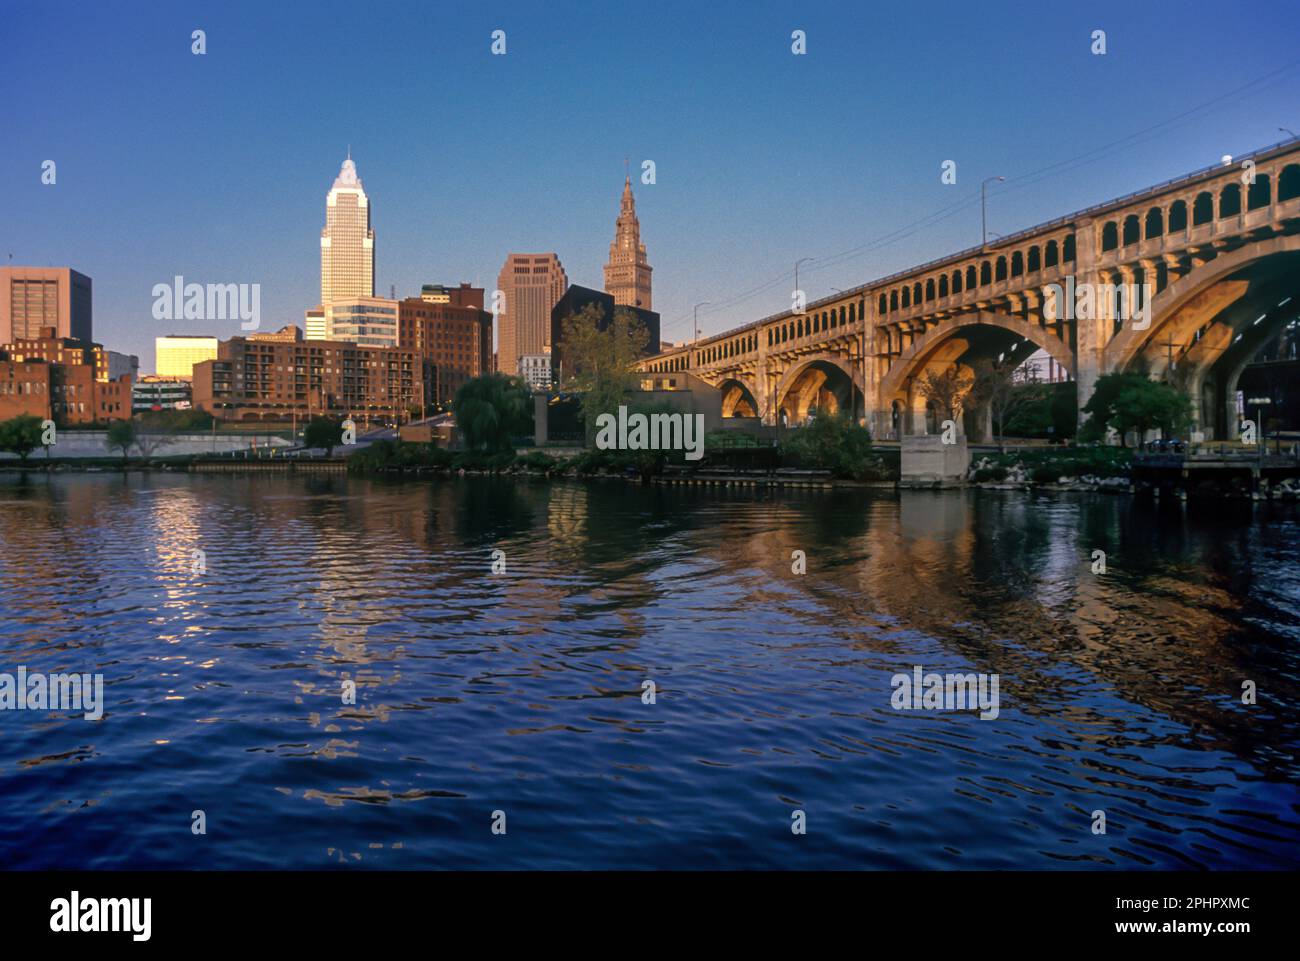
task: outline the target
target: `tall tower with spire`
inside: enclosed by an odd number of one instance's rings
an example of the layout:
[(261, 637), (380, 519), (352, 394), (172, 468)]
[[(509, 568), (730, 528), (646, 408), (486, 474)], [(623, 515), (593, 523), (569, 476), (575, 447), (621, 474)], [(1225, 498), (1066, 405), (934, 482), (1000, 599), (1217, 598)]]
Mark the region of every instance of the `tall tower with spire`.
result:
[(321, 304), (326, 307), (333, 301), (349, 298), (374, 296), (374, 232), (370, 224), (370, 210), (368, 199), (348, 148), (348, 155), (327, 197), (326, 225), (321, 234)]
[(652, 269), (647, 260), (646, 248), (640, 241), (639, 225), (629, 175), (625, 181), (616, 228), (615, 238), (611, 244), (609, 262), (604, 268), (605, 291), (613, 296), (616, 304), (652, 310), (651, 279)]

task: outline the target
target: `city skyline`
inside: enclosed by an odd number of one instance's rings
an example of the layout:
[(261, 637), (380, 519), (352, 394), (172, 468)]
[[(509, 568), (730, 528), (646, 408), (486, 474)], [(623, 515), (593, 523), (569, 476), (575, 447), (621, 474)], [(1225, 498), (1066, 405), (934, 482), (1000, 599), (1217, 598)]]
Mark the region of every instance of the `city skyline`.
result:
[[(304, 66), (334, 43), (288, 13), (241, 6), (201, 18), (162, 8), (121, 13), (141, 30), (117, 30), (106, 48), (86, 40), (108, 14), (88, 10), (54, 39), (51, 56), (37, 60), (43, 20), (21, 4), (10, 19), (18, 42), (9, 85), (48, 104), (0, 160), (9, 202), (4, 251), (16, 264), (70, 266), (96, 279), (96, 339), (145, 358), (156, 334), (236, 333), (201, 322), (153, 323), (148, 312), (151, 286), (180, 274), (206, 282), (262, 283), (266, 329), (297, 322), (316, 299), (318, 257), (304, 237), (319, 230), (320, 171), (351, 147), (380, 203), (375, 230), (385, 240), (374, 287), (413, 295), (422, 283), (466, 280), (487, 288), (508, 250), (554, 250), (568, 267), (570, 282), (599, 288), (608, 242), (609, 194), (628, 156), (651, 234), (665, 340), (690, 339), (692, 304), (713, 301), (699, 312), (702, 336), (717, 333), (785, 308), (794, 260), (807, 256), (801, 282), (812, 299), (969, 246), (979, 238), (978, 182), (988, 174), (1009, 177), (989, 191), (989, 230), (1000, 234), (1187, 172), (1189, 156), (1205, 163), (1284, 138), (1277, 128), (1300, 126), (1287, 83), (1293, 81), (1295, 29), (1281, 4), (1263, 4), (1251, 24), (1217, 17), (1209, 4), (1183, 5), (1178, 19), (1104, 3), (1086, 15), (1050, 10), (1022, 22), (955, 11), (941, 38), (927, 37), (924, 13), (904, 10), (892, 27), (898, 42), (863, 47), (850, 27), (871, 24), (865, 12), (823, 15), (768, 4), (739, 26), (717, 15), (671, 6), (633, 41), (610, 28), (614, 13), (584, 18), (571, 38), (548, 19), (506, 6), (485, 16), (451, 13), (438, 24), (457, 43), (437, 77), (443, 118), (428, 132), (397, 120), (429, 90), (419, 83), (381, 75), (365, 96)], [(1133, 111), (1127, 85), (1211, 55), (1235, 66), (1216, 76), (1185, 75), (1154, 110)], [(384, 25), (367, 25), (347, 42), (402, 53), (427, 21), (416, 7), (398, 7)], [(591, 116), (595, 146), (576, 157), (568, 135), (530, 109), (556, 96), (569, 105), (568, 123)], [(988, 71), (988, 52), (1012, 45), (1049, 81), (1037, 90)], [(588, 73), (650, 50), (663, 61), (639, 64), (607, 91), (585, 82)], [(62, 121), (71, 105), (87, 98), (121, 108), (111, 136), (92, 110), (75, 130)], [(535, 145), (503, 156), (499, 123), (521, 96), (529, 109), (512, 135)], [(269, 39), (296, 31), (303, 41), (284, 46), (284, 83), (268, 94)], [(915, 78), (911, 94), (877, 104), (870, 90), (899, 74)], [(574, 42), (595, 44), (584, 69), (558, 69), (553, 60)], [(270, 98), (259, 124), (234, 106), (253, 88)], [(147, 139), (131, 133), (156, 114), (169, 117), (169, 136)], [(1089, 33), (1110, 29), (1106, 56), (1089, 54)], [(686, 83), (673, 72), (687, 61), (710, 83)], [(206, 29), (207, 54), (190, 54), (190, 30)], [(509, 52), (493, 57), (489, 34), (505, 28)], [(454, 122), (467, 134), (447, 151), (439, 137)], [(808, 54), (791, 54), (791, 30), (807, 31)], [(893, 235), (895, 242), (832, 261), (833, 256)], [(56, 184), (39, 182), (45, 159), (59, 163)], [(957, 184), (940, 183), (941, 163), (957, 162)], [(153, 65), (145, 77), (119, 66), (133, 58)], [(1060, 131), (1060, 137), (1022, 138), (1026, 126)], [(644, 160), (656, 163), (655, 184), (640, 183)], [(128, 216), (138, 226), (125, 238), (120, 223)]]

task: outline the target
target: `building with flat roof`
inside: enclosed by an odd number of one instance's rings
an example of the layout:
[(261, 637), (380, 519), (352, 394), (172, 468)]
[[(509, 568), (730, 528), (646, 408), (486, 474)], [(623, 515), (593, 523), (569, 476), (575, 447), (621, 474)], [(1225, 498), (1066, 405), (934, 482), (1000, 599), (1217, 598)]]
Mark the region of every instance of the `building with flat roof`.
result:
[(131, 417), (132, 376), (128, 373), (110, 380), (108, 353), (100, 345), (72, 338), (56, 336), (56, 328), (47, 326), (38, 330), (36, 337), (16, 339), (0, 345), (0, 421), (25, 413), (52, 420), (58, 425), (99, 423)]
[(0, 345), (17, 340), (37, 338), (43, 328), (53, 328), (56, 336), (90, 342), (93, 337), (92, 310), (92, 282), (90, 278), (68, 267), (50, 268), (0, 266)]
[(135, 355), (130, 355), (110, 350), (105, 352), (107, 363), (107, 375), (100, 379), (113, 380), (118, 380), (124, 375), (129, 375), (134, 383), (139, 379), (139, 358)]
[(153, 375), (147, 375), (133, 384), (132, 397), (132, 413), (168, 410), (183, 410), (192, 408), (192, 385), (190, 381)]
[(223, 420), (252, 421), (283, 421), (314, 416), (349, 417), (358, 423), (391, 422), (406, 419), (411, 409), (423, 409), (422, 357), (417, 350), (402, 348), (373, 348), (345, 342), (302, 339), (300, 335), (293, 339), (273, 334), (250, 337), (237, 336), (219, 344), (217, 358), (200, 362), (193, 367), (193, 405)]
[(194, 365), (203, 361), (217, 358), (218, 338), (211, 336), (168, 335), (156, 338), (155, 345), (156, 354), (155, 372), (158, 376), (190, 379), (192, 375)]
[(517, 375), (534, 391), (549, 389), (552, 383), (551, 357), (549, 353), (526, 355), (519, 358)]
[(660, 314), (646, 309), (617, 304), (612, 294), (572, 284), (551, 311), (552, 335), (551, 361), (553, 370), (553, 383), (561, 384), (563, 371), (563, 351), (562, 334), (564, 321), (569, 317), (579, 314), (590, 304), (595, 304), (601, 313), (597, 329), (607, 330), (616, 310), (626, 310), (639, 319), (649, 333), (643, 356), (652, 356), (657, 353), (660, 342)]
[(306, 340), (324, 340), (328, 339), (327, 333), (325, 308), (322, 304), (305, 310), (304, 321), (304, 335)]
[(535, 356), (549, 352), (551, 344), (551, 310), (567, 288), (568, 280), (563, 267), (556, 253), (526, 254), (508, 254), (498, 278), (498, 288), (503, 294), (503, 303), (496, 317), (498, 362), (502, 370), (512, 373), (518, 368), (519, 360), (526, 355)]
[(399, 346), (418, 351), (422, 359), (427, 404), (444, 406), (450, 403), (462, 383), (492, 371), (492, 317), (484, 309), (484, 290), (463, 282), (457, 287), (438, 285), (424, 285), (420, 298), (408, 298), (399, 302)]
[(325, 306), (325, 339), (355, 343), (362, 346), (379, 347), (398, 347), (398, 301), (390, 299), (370, 297), (350, 297), (335, 300)]

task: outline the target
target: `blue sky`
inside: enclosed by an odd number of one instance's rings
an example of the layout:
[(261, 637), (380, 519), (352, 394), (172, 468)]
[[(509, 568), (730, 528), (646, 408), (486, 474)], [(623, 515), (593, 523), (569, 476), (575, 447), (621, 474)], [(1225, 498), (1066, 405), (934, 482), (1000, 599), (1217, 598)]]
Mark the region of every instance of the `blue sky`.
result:
[[(319, 296), (319, 245), (325, 196), (349, 145), (371, 199), (377, 240), (377, 293), (418, 294), (419, 284), (470, 281), (491, 290), (507, 252), (555, 250), (574, 283), (600, 287), (627, 158), (656, 161), (657, 183), (634, 188), (666, 339), (690, 339), (692, 305), (703, 300), (702, 332), (717, 332), (788, 307), (793, 262), (807, 256), (801, 283), (812, 299), (979, 242), (979, 180), (1000, 173), (1009, 183), (989, 193), (989, 229), (1004, 234), (1284, 138), (1279, 125), (1300, 131), (1300, 15), (1293, 0), (1235, 6), (1209, 2), (969, 3), (333, 3), (73, 3), (0, 0), (6, 37), (0, 91), (6, 110), (0, 164), (0, 256), (19, 264), (72, 266), (94, 278), (95, 339), (153, 365), (153, 337), (164, 332), (238, 334), (238, 324), (153, 320), (151, 288), (179, 274), (199, 283), (261, 283), (263, 330), (297, 322)], [(507, 55), (490, 55), (490, 33), (506, 30)], [(207, 55), (190, 54), (190, 33), (206, 30)], [(57, 185), (40, 184), (41, 162), (57, 161)], [(807, 55), (790, 53), (794, 29), (807, 32)], [(957, 162), (957, 185), (939, 182), (944, 160)], [(1107, 54), (1089, 52), (1095, 29), (1106, 30)], [(911, 227), (964, 201), (943, 220)]]

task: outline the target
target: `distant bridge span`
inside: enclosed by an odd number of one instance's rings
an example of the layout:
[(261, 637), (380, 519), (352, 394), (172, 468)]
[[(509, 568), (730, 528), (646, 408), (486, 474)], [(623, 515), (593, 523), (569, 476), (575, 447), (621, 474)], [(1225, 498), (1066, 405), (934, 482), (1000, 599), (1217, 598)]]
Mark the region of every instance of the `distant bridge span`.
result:
[[(1232, 438), (1236, 435), (1235, 394), (1238, 376), (1257, 350), (1297, 316), (1300, 305), (1300, 138), (1185, 176), (808, 304), (803, 312), (786, 311), (641, 361), (646, 380), (664, 381), (685, 370), (723, 391), (723, 416), (758, 416), (766, 423), (800, 423), (812, 409), (851, 410), (881, 438), (935, 430), (935, 418), (916, 386), (923, 373), (1019, 350), (1045, 349), (1078, 388), (1078, 406), (1086, 404), (1101, 374), (1139, 369), (1159, 378), (1172, 372), (1193, 395), (1196, 426), (1208, 438)], [(1150, 325), (1140, 330), (1109, 302), (1099, 303), (1089, 319), (1067, 318), (1045, 307), (1044, 287), (1069, 279), (1077, 285), (1152, 285)], [(1253, 162), (1253, 182), (1248, 182), (1244, 162)]]

